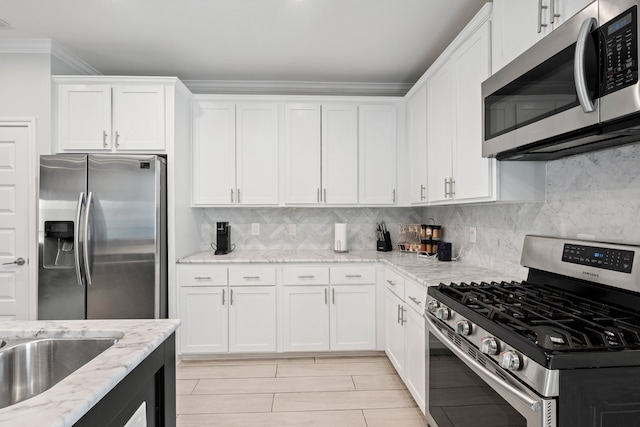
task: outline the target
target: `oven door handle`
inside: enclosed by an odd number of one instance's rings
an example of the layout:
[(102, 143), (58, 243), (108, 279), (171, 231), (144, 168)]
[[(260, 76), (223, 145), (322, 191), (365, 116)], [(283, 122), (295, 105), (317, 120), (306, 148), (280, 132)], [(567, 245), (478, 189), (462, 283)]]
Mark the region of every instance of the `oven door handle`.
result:
[(535, 399), (524, 393), (506, 382), (501, 378), (495, 374), (486, 370), (485, 368), (459, 348), (451, 343), (444, 333), (439, 330), (434, 319), (425, 314), (424, 316), (427, 321), (430, 330), (440, 341), (469, 367), (475, 373), (486, 381), (493, 388), (500, 388), (518, 400), (532, 411), (537, 412), (542, 409), (543, 402), (539, 399)]

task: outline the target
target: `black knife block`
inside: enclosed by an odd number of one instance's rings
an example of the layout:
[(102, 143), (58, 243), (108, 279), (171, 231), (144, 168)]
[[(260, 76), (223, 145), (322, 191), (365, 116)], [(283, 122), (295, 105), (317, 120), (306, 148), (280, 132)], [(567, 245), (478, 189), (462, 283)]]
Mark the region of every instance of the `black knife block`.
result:
[(377, 251), (388, 252), (388, 251), (392, 251), (392, 245), (390, 237), (390, 233), (388, 231), (383, 233), (384, 240), (377, 240)]

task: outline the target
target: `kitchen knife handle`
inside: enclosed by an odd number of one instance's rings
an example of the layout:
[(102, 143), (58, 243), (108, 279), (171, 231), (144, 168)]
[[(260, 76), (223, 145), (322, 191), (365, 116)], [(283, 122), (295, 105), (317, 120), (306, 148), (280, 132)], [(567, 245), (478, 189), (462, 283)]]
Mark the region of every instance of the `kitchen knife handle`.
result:
[(78, 199), (76, 211), (76, 220), (74, 226), (74, 254), (75, 268), (77, 281), (79, 286), (83, 286), (80, 264), (81, 263), (80, 256), (80, 231), (81, 213), (85, 198), (84, 192), (80, 192)]
[(86, 203), (85, 215), (84, 219), (83, 242), (83, 250), (85, 269), (85, 274), (87, 285), (93, 285), (92, 281), (90, 268), (89, 257), (88, 243), (89, 225), (89, 220), (91, 212), (91, 208), (93, 196), (93, 192), (89, 192)]

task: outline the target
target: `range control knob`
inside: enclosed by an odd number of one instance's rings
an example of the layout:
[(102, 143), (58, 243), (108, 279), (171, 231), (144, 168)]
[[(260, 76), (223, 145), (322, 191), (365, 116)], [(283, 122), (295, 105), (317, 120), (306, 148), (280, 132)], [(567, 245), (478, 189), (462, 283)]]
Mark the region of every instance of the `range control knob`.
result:
[(499, 346), (498, 342), (495, 338), (491, 337), (486, 337), (481, 340), (481, 352), (488, 355), (494, 355), (498, 354), (499, 350)]
[(471, 331), (471, 323), (467, 320), (461, 320), (456, 323), (456, 329), (458, 334), (463, 335), (470, 335)]
[(515, 351), (510, 350), (500, 353), (500, 365), (505, 369), (516, 371), (520, 369), (522, 364), (522, 361), (519, 355)]
[(435, 300), (430, 300), (427, 306), (427, 310), (431, 313), (435, 313), (438, 307), (440, 307), (440, 306), (439, 302)]
[(450, 310), (446, 307), (441, 307), (437, 309), (435, 314), (438, 319), (443, 320), (447, 320), (450, 318), (451, 314)]

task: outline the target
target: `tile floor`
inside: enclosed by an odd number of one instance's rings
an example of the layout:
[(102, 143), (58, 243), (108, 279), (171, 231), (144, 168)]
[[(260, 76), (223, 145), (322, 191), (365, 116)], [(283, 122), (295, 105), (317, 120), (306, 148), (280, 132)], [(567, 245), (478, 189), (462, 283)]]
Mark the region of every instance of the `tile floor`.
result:
[(182, 360), (177, 367), (177, 427), (281, 426), (374, 427), (392, 426), (415, 427), (426, 427), (425, 419), (386, 356), (320, 356), (288, 358), (224, 360)]

